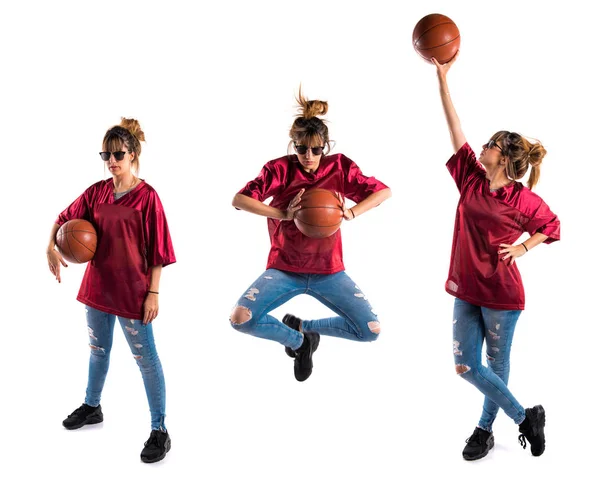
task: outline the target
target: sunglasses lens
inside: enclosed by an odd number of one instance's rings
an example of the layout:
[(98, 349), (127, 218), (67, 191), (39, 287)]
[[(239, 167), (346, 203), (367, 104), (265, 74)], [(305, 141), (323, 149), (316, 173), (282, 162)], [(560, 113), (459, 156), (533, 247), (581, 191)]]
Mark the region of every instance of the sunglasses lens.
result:
[(113, 154), (116, 160), (119, 161), (123, 160), (124, 156), (126, 152), (120, 151), (116, 151), (118, 152), (113, 152)]
[(103, 161), (108, 161), (110, 157), (110, 152), (100, 152), (100, 155)]
[[(308, 150), (308, 147), (303, 145), (296, 145), (295, 148), (297, 152), (298, 153), (302, 155), (306, 154)], [(310, 149), (313, 155), (318, 156), (316, 155), (321, 155), (323, 152), (324, 147), (311, 147)]]

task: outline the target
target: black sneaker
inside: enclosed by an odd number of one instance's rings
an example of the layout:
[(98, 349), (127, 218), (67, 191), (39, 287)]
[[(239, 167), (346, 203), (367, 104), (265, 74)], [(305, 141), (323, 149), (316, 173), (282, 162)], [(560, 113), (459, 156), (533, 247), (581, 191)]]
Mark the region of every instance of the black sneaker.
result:
[(303, 342), (300, 348), (295, 351), (294, 371), (295, 377), (298, 381), (305, 381), (311, 375), (313, 367), (312, 356), (317, 349), (320, 339), (320, 335), (315, 332), (305, 332)]
[(543, 454), (545, 449), (545, 437), (544, 433), (545, 421), (545, 413), (544, 409), (541, 405), (537, 405), (532, 408), (526, 408), (526, 418), (519, 426), (519, 430), (521, 434), (518, 439), (525, 450), (527, 444), (526, 440), (528, 440), (531, 448), (531, 452), (533, 456), (539, 456)]
[(147, 463), (153, 463), (164, 459), (167, 453), (171, 448), (171, 440), (167, 431), (157, 430), (152, 430), (149, 439), (145, 442), (144, 447), (140, 455), (142, 462)]
[(471, 436), (466, 441), (466, 445), (462, 453), (464, 459), (470, 461), (480, 459), (487, 455), (490, 450), (494, 447), (494, 437), (492, 433), (477, 427)]
[[(283, 323), (290, 328), (299, 332), (302, 320), (295, 316), (290, 314), (286, 314), (283, 318), (282, 323)], [(291, 348), (286, 346), (285, 349), (286, 354), (291, 358), (295, 358), (295, 351)]]
[(93, 407), (84, 403), (70, 414), (63, 422), (63, 426), (67, 429), (71, 430), (80, 428), (85, 425), (90, 424), (97, 424), (103, 422), (103, 414), (100, 405)]

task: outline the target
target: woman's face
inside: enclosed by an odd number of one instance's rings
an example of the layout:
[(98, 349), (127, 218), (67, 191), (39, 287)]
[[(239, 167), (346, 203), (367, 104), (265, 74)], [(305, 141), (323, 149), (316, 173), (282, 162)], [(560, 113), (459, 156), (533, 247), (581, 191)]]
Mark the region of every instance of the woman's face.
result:
[(324, 146), (321, 138), (309, 139), (307, 138), (294, 144), (298, 159), (304, 171), (309, 173), (313, 173), (318, 169), (322, 155)]
[(501, 146), (497, 142), (493, 137), (488, 143), (483, 145), (479, 160), (483, 166), (487, 169), (492, 168), (496, 168), (499, 164), (504, 164), (505, 160), (505, 156)]
[[(131, 167), (135, 154), (133, 153), (129, 153), (125, 144), (121, 144), (121, 146), (113, 151), (108, 150), (102, 153), (104, 154), (103, 159), (110, 154), (109, 158), (105, 160), (106, 166), (114, 178), (115, 176), (128, 175), (131, 171)], [(117, 159), (121, 157), (121, 160)]]

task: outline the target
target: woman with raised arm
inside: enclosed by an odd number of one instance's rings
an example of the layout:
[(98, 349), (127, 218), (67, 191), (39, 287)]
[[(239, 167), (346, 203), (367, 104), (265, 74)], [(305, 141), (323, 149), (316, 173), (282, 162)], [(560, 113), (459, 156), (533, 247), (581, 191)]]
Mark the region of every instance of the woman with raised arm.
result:
[[(233, 198), (233, 207), (267, 218), (271, 246), (266, 269), (238, 300), (230, 318), (231, 325), (238, 331), (281, 343), (289, 357), (294, 358), (294, 374), (297, 381), (304, 381), (311, 375), (313, 367), (312, 355), (319, 345), (320, 334), (364, 342), (377, 340), (380, 332), (380, 323), (366, 297), (346, 273), (342, 256), (341, 230), (328, 237), (316, 239), (303, 235), (292, 220), (304, 192), (309, 189), (320, 188), (335, 192), (343, 206), (343, 219), (352, 221), (390, 197), (392, 192), (386, 185), (373, 177), (365, 176), (354, 162), (342, 154), (329, 154), (330, 144), (328, 128), (319, 116), (326, 114), (328, 103), (317, 100), (309, 101), (299, 92), (299, 114), (289, 132), (291, 140), (288, 148), (293, 147), (296, 152), (268, 162), (262, 169), (258, 177), (249, 182)], [(281, 321), (268, 313), (299, 294), (309, 294), (336, 313), (333, 317), (315, 320), (303, 320), (287, 313)], [(349, 209), (342, 203), (345, 197), (357, 203)], [(271, 197), (272, 201), (267, 205), (262, 202)]]
[[(483, 146), (478, 159), (466, 139), (451, 99), (446, 77), (449, 70), (456, 60), (456, 56), (449, 63), (442, 65), (435, 61), (442, 103), (455, 153), (446, 164), (460, 192), (455, 224), (449, 273), (445, 290), (455, 297), (453, 326), (454, 336), (454, 353), (456, 373), (479, 389), (485, 396), (482, 415), (463, 452), (463, 459), (474, 460), (484, 457), (494, 445), (492, 426), (500, 407), (519, 426), (521, 446), (526, 449), (526, 439), (530, 443), (532, 455), (539, 456), (545, 451), (544, 429), (546, 413), (541, 405), (524, 409), (508, 388), (510, 349), (517, 321), (525, 305), (524, 287), (515, 260), (542, 243), (550, 243), (560, 238), (560, 221), (539, 196), (530, 191), (539, 179), (541, 162), (547, 152), (540, 142), (531, 142), (519, 133), (498, 130)], [(487, 367), (482, 364), (482, 349), (484, 340), (486, 345)], [(519, 182), (529, 169), (527, 188)], [(523, 242), (515, 244), (525, 231), (531, 236)]]

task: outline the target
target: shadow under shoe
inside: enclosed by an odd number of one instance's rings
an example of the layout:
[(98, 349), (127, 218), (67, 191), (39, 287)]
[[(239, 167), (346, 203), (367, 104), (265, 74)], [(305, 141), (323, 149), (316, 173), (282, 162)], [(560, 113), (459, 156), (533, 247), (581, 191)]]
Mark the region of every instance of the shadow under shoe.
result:
[[(295, 316), (290, 314), (286, 314), (283, 318), (282, 322), (287, 326), (292, 329), (300, 332), (300, 328), (302, 320)], [(295, 359), (295, 351), (291, 348), (286, 346), (285, 351), (288, 356)]]
[(302, 345), (295, 351), (294, 370), (295, 379), (301, 382), (310, 377), (313, 367), (312, 355), (316, 351), (320, 341), (320, 335), (315, 332), (304, 332), (304, 339)]
[(526, 418), (519, 426), (519, 430), (522, 434), (518, 437), (521, 444), (525, 450), (529, 440), (532, 456), (539, 456), (543, 454), (545, 450), (545, 436), (544, 432), (545, 422), (545, 410), (541, 405), (537, 405), (532, 408), (526, 408)]
[(466, 441), (466, 445), (462, 453), (464, 459), (470, 461), (480, 459), (486, 456), (490, 450), (494, 447), (494, 437), (492, 433), (477, 427), (471, 436)]
[(164, 459), (167, 453), (171, 448), (171, 440), (167, 431), (157, 430), (152, 430), (149, 439), (145, 442), (144, 447), (140, 455), (142, 462), (147, 463), (154, 463)]
[(65, 428), (70, 430), (77, 429), (89, 424), (97, 424), (103, 422), (103, 414), (100, 405), (93, 407), (84, 403), (72, 412), (62, 423)]

